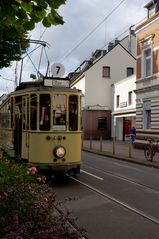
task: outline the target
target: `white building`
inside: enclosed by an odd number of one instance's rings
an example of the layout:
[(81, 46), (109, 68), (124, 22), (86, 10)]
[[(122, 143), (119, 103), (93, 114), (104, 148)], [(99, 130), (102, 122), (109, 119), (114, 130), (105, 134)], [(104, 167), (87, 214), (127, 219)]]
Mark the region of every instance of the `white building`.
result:
[[(132, 33), (131, 36), (132, 37), (128, 36), (121, 40), (120, 42), (116, 40), (114, 43), (110, 43), (108, 47), (108, 51), (104, 50), (96, 50), (91, 59), (82, 63), (78, 68), (72, 75), (71, 80), (71, 86), (82, 90), (83, 96), (83, 118), (85, 119), (83, 123), (85, 137), (88, 138), (91, 136), (94, 138), (99, 138), (100, 135), (107, 138), (112, 136), (111, 132), (113, 132), (113, 125), (111, 121), (111, 111), (113, 110), (112, 85), (125, 78), (130, 75), (134, 74), (135, 70), (136, 63), (136, 59), (133, 54), (135, 54), (135, 37)], [(88, 122), (92, 117), (93, 117), (87, 126), (84, 122)], [(89, 129), (86, 128), (89, 127)]]
[(136, 89), (136, 85), (135, 80), (136, 82), (136, 76), (132, 75), (112, 85), (112, 93), (114, 96), (114, 109), (112, 113), (113, 124), (113, 128), (114, 128), (112, 133), (114, 137), (118, 140), (129, 140), (130, 130), (131, 127), (136, 125), (136, 95), (134, 91)]

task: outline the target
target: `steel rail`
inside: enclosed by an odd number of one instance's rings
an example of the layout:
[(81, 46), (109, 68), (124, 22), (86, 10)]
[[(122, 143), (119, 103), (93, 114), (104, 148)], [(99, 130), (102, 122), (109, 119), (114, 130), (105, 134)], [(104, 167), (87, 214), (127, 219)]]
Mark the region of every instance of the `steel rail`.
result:
[(101, 172), (112, 176), (123, 180), (131, 183), (144, 188), (149, 189), (156, 192), (159, 192), (159, 189), (149, 186), (143, 183), (138, 182), (129, 178), (125, 177), (115, 173), (101, 169), (100, 169), (96, 167), (89, 166), (89, 165), (85, 163), (85, 164), (88, 168), (97, 170)]
[(137, 209), (138, 208), (132, 207), (129, 205), (117, 199), (110, 195), (99, 190), (94, 187), (91, 186), (86, 183), (83, 182), (72, 176), (70, 176), (71, 179), (81, 184), (81, 185), (85, 186), (98, 194), (112, 201), (129, 210), (133, 212), (134, 213), (135, 213), (148, 220), (158, 225), (159, 225), (159, 221), (158, 219), (151, 216), (152, 215), (147, 214), (142, 211)]

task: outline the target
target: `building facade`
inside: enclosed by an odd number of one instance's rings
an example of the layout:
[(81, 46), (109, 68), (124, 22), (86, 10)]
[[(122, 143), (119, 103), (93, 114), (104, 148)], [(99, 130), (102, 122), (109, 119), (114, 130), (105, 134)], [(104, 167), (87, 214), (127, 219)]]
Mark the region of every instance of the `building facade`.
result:
[(118, 140), (123, 140), (121, 141), (130, 140), (130, 130), (132, 126), (136, 127), (136, 93), (135, 95), (136, 83), (135, 85), (136, 77), (134, 73), (133, 75), (126, 78), (112, 85), (112, 92), (114, 96), (114, 109), (112, 113), (113, 122), (114, 129), (113, 136)]
[[(84, 137), (87, 138), (91, 136), (94, 138), (98, 138), (102, 136), (106, 138), (109, 138), (113, 136), (113, 124), (111, 114), (113, 107), (112, 84), (113, 84), (133, 74), (134, 74), (136, 66), (136, 59), (133, 55), (128, 49), (135, 49), (135, 38), (134, 34), (131, 34), (131, 38), (128, 36), (121, 40), (120, 42), (116, 40), (115, 42), (108, 45), (108, 50), (96, 50), (91, 59), (87, 61), (83, 62), (76, 72), (75, 71), (71, 78), (71, 86), (82, 90), (83, 96), (82, 104), (83, 118), (83, 125)], [(132, 43), (130, 45), (130, 38)]]
[(148, 138), (159, 138), (159, 1), (154, 0), (148, 3), (145, 7), (147, 8), (148, 16), (146, 20), (136, 26), (137, 48), (137, 55), (136, 92), (136, 127), (137, 133), (136, 140), (136, 144), (142, 144)]

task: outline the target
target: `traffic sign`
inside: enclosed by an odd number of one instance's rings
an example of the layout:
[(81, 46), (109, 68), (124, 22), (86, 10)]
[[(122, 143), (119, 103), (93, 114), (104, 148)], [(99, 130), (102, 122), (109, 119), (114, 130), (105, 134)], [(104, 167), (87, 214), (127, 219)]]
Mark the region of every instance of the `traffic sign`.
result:
[(65, 70), (64, 66), (60, 63), (54, 63), (51, 67), (51, 71), (54, 77), (62, 77), (64, 75), (65, 71)]

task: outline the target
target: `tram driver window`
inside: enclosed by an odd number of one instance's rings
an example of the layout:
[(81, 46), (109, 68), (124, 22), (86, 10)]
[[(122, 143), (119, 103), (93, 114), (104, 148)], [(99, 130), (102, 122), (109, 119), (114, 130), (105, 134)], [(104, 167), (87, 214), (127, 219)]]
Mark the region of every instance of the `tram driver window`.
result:
[(66, 128), (66, 95), (60, 94), (56, 94), (58, 95), (53, 95), (53, 128), (56, 130), (65, 130)]
[(50, 95), (48, 94), (41, 94), (40, 97), (40, 130), (50, 130), (50, 103), (51, 105)]
[(76, 131), (78, 128), (78, 100), (77, 96), (73, 96), (73, 95), (69, 97), (69, 130), (72, 131)]

